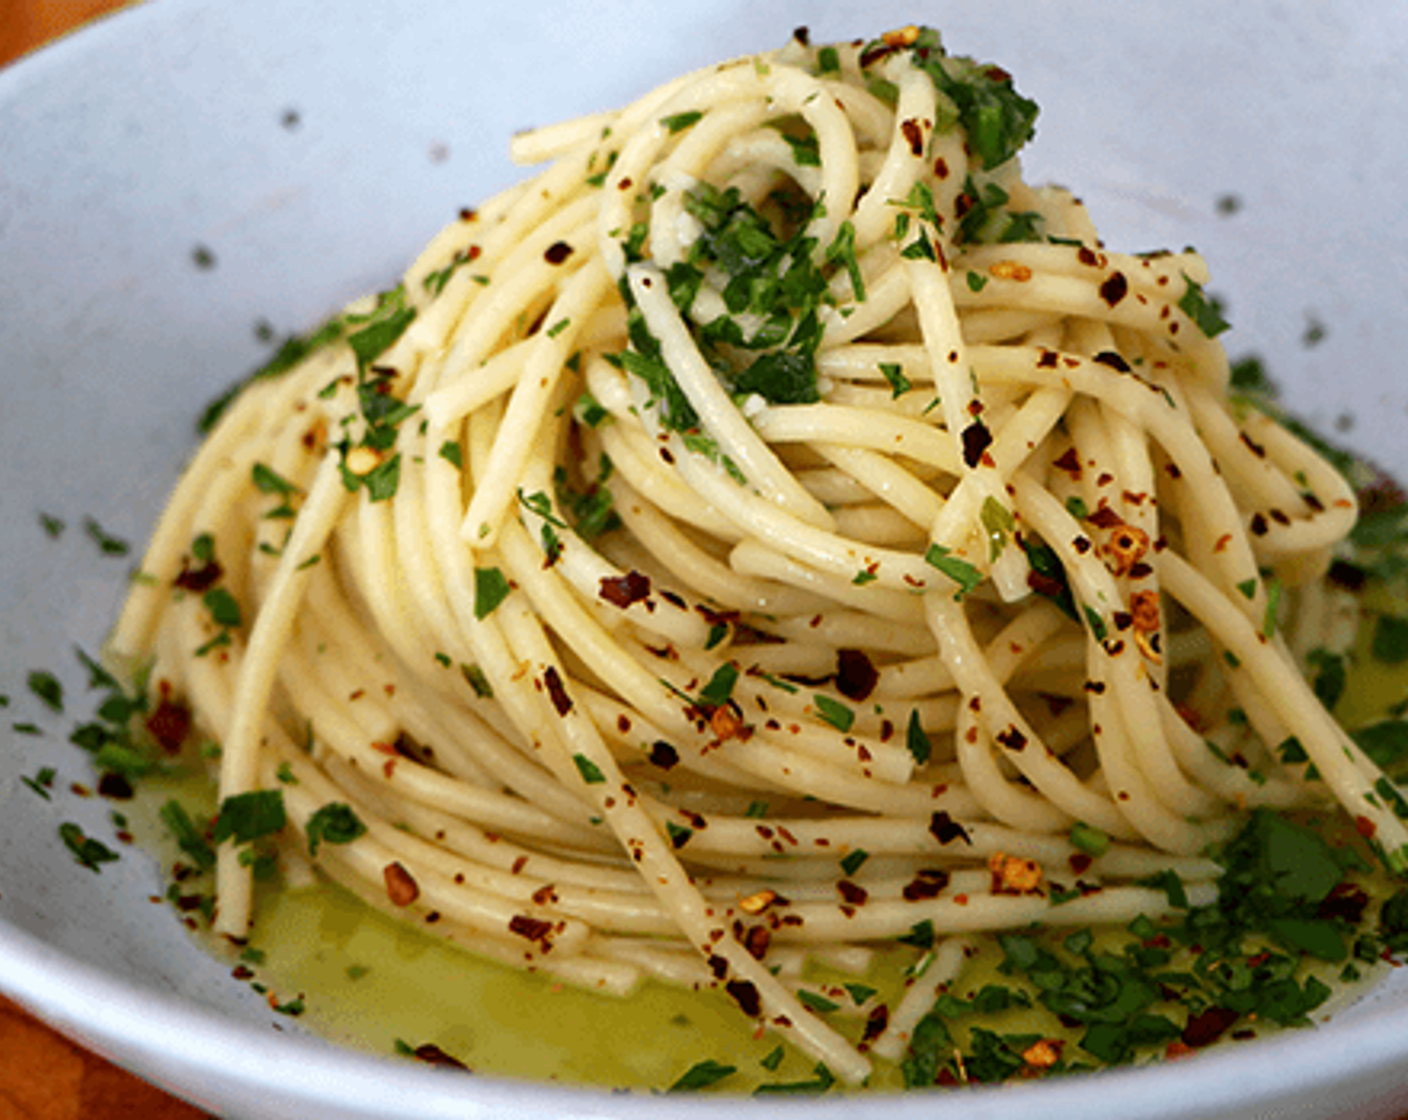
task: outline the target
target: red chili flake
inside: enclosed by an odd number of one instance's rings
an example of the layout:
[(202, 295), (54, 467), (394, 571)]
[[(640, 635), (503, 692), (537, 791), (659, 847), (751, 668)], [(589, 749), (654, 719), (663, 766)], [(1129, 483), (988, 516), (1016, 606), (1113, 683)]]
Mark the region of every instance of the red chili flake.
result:
[(417, 900), (420, 892), (416, 880), (401, 863), (393, 861), (384, 867), (383, 875), (388, 897), (392, 904), (399, 907), (409, 906)]
[(1264, 447), (1256, 442), (1244, 431), (1239, 431), (1239, 437), (1242, 443), (1246, 445), (1258, 458), (1265, 458), (1266, 452)]
[(1124, 525), (1125, 523), (1121, 516), (1112, 508), (1107, 505), (1103, 504), (1086, 518), (1090, 523), (1101, 529), (1110, 529)]
[(642, 601), (649, 596), (651, 588), (650, 578), (633, 570), (619, 577), (603, 577), (600, 581), (600, 597), (609, 603), (623, 609)]
[(949, 874), (945, 871), (937, 869), (920, 869), (913, 880), (904, 886), (902, 894), (907, 901), (920, 901), (935, 898), (946, 888), (950, 880)]
[(573, 702), (567, 691), (555, 666), (549, 665), (544, 672), (543, 680), (554, 707), (559, 717), (565, 717), (573, 706)]
[(918, 122), (913, 119), (907, 119), (901, 123), (901, 131), (914, 157), (918, 158), (922, 156), (924, 147), (923, 132)]
[(762, 960), (769, 948), (772, 934), (764, 925), (748, 927), (739, 938), (744, 947), (755, 959)]
[(1269, 529), (1265, 516), (1259, 512), (1253, 515), (1250, 521), (1250, 528), (1253, 534), (1260, 536), (1265, 535)]
[(1093, 857), (1086, 853), (1080, 852), (1072, 854), (1068, 859), (1068, 863), (1071, 868), (1073, 873), (1077, 875), (1083, 874), (1090, 867), (1093, 862)]
[(202, 593), (214, 585), (223, 576), (223, 570), (220, 564), (214, 560), (207, 561), (202, 567), (194, 570), (189, 568), (189, 561), (183, 559), (183, 568), (173, 582), (174, 586), (195, 593)]
[(870, 695), (878, 681), (878, 672), (869, 658), (863, 651), (856, 649), (839, 649), (837, 655), (837, 668), (835, 679), (837, 689), (846, 697), (855, 701), (862, 701)]
[(110, 771), (103, 773), (98, 782), (97, 791), (99, 795), (112, 800), (127, 800), (133, 797), (134, 791), (128, 779), (119, 773)]
[(883, 1034), (889, 1023), (889, 1013), (887, 1005), (879, 1004), (868, 1014), (860, 1042), (863, 1049), (866, 1043), (868, 1043)]
[(1053, 462), (1053, 466), (1069, 474), (1073, 480), (1079, 480), (1082, 474), (1082, 467), (1076, 450), (1073, 446), (1065, 452), (1061, 457)]
[(547, 884), (534, 892), (531, 896), (533, 902), (540, 906), (548, 906), (558, 902), (558, 896), (554, 886), (551, 884)]
[(434, 1044), (424, 1043), (412, 1050), (412, 1056), (417, 1060), (433, 1066), (458, 1069), (469, 1072), (469, 1067), (459, 1060), (451, 1056)]
[(954, 821), (946, 811), (940, 811), (932, 814), (929, 831), (942, 845), (946, 845), (956, 840), (961, 839), (971, 846), (972, 842), (970, 836), (962, 825)]
[(941, 157), (935, 160), (933, 167), (935, 177), (941, 181), (946, 179), (949, 174), (949, 167), (945, 159)]
[(549, 947), (549, 936), (552, 931), (553, 925), (551, 921), (533, 918), (526, 915), (515, 915), (509, 922), (509, 931), (530, 941), (541, 944), (545, 948)]
[(1334, 560), (1327, 573), (1327, 580), (1346, 590), (1353, 591), (1361, 590), (1367, 581), (1368, 575), (1366, 570), (1344, 560)]
[(846, 902), (854, 906), (864, 905), (868, 899), (868, 892), (862, 887), (848, 880), (839, 880), (836, 885), (838, 891)]
[(1211, 1006), (1200, 1013), (1190, 1016), (1181, 1037), (1183, 1043), (1192, 1048), (1200, 1048), (1209, 1045), (1226, 1032), (1239, 1017), (1238, 1012), (1225, 1007)]
[(1360, 815), (1355, 817), (1355, 826), (1358, 833), (1367, 840), (1372, 840), (1376, 834), (1377, 828), (1376, 824), (1366, 816)]
[(562, 264), (573, 254), (574, 248), (568, 243), (561, 241), (556, 241), (544, 252), (544, 257), (547, 262), (554, 265)]
[(711, 730), (720, 742), (735, 739), (745, 741), (751, 737), (753, 729), (743, 721), (730, 704), (716, 709), (710, 714), (708, 722)]
[(1112, 308), (1118, 304), (1128, 293), (1129, 284), (1123, 273), (1116, 271), (1100, 286), (1099, 293), (1102, 299)]
[(1028, 742), (1025, 736), (1016, 726), (1010, 725), (996, 735), (997, 741), (1006, 748), (1015, 752), (1023, 751)]
[(1037, 368), (1056, 368), (1059, 356), (1057, 352), (1049, 349), (1042, 351), (1037, 361)]
[(1027, 579), (1028, 586), (1034, 591), (1051, 598), (1059, 597), (1065, 589), (1064, 585), (1057, 579), (1037, 573), (1034, 569), (1029, 569)]
[(661, 769), (669, 770), (679, 763), (679, 755), (675, 748), (665, 740), (656, 740), (650, 747), (649, 758), (652, 764)]
[(976, 468), (982, 460), (984, 453), (993, 442), (993, 438), (988, 428), (980, 421), (975, 421), (964, 429), (961, 436), (963, 447), (963, 459), (968, 468)]
[(730, 980), (724, 986), (726, 991), (738, 1004), (745, 1014), (751, 1017), (759, 1016), (761, 1009), (761, 997), (756, 987), (751, 981), (743, 980)]
[(191, 713), (185, 706), (163, 697), (146, 721), (145, 727), (159, 745), (169, 754), (179, 753), (189, 734), (192, 721)]
[(1100, 352), (1093, 356), (1092, 361), (1112, 368), (1119, 372), (1126, 373), (1133, 372), (1130, 366), (1117, 352), (1105, 350)]

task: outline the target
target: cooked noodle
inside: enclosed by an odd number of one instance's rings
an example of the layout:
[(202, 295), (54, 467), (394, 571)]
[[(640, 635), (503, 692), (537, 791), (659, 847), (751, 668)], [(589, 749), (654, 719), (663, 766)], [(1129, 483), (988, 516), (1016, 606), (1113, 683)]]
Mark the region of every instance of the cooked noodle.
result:
[[(683, 77), (622, 110), (517, 137), (515, 155), (548, 168), (446, 227), (391, 293), (354, 305), (291, 371), (248, 384), (185, 472), (111, 642), (221, 745), (220, 799), (279, 790), (298, 849), (319, 809), (346, 805), (366, 832), (322, 839), (314, 861), (329, 876), (489, 957), (619, 993), (646, 977), (715, 986), (851, 1083), (865, 1078), (870, 1061), (797, 997), (800, 962), (809, 954), (857, 967), (926, 920), (949, 947), (873, 1049), (895, 1054), (974, 933), (1038, 922), (1069, 925), (1166, 913), (1167, 896), (1140, 881), (1172, 869), (1195, 904), (1214, 898), (1217, 865), (1203, 855), (1253, 806), (1300, 807), (1336, 798), (1395, 867), (1404, 864), (1404, 826), (1373, 792), (1381, 775), (1319, 704), (1300, 671), (1309, 650), (1354, 631), (1324, 571), (1356, 515), (1353, 491), (1318, 455), (1261, 415), (1235, 409), (1197, 254), (1126, 255), (1103, 249), (1081, 204), (1064, 190), (1026, 186), (993, 121), (1025, 140), (1031, 115), (1004, 75), (942, 54), (933, 35), (908, 29), (869, 46), (789, 47)], [(252, 920), (248, 843), (219, 846), (217, 930), (240, 938)], [(1321, 781), (1273, 749), (1294, 735)]]

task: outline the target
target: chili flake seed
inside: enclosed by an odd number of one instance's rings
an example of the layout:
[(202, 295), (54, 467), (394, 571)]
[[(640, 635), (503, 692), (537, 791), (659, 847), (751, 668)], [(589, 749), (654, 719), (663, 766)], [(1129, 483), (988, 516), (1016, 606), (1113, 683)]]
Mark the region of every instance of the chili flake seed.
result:
[(1134, 630), (1145, 633), (1157, 631), (1160, 626), (1160, 613), (1159, 598), (1156, 592), (1147, 590), (1136, 592), (1131, 598), (1131, 613)]
[(894, 48), (904, 48), (912, 45), (918, 40), (920, 32), (917, 26), (909, 25), (902, 28), (886, 32), (882, 36), (883, 42), (888, 46)]
[(757, 915), (766, 911), (777, 899), (776, 891), (766, 889), (740, 899), (738, 905), (743, 912), (752, 915)]
[(1104, 553), (1110, 560), (1112, 573), (1117, 576), (1125, 575), (1147, 553), (1149, 546), (1149, 538), (1147, 533), (1136, 527), (1128, 525), (1119, 525), (1111, 534), (1104, 548)]
[(1022, 1053), (1023, 1060), (1027, 1065), (1037, 1069), (1048, 1069), (1055, 1065), (1059, 1058), (1059, 1052), (1061, 1044), (1058, 1040), (1052, 1040), (1040, 1039)]
[(1034, 861), (1014, 856), (1009, 856), (1001, 852), (995, 852), (989, 858), (988, 865), (993, 878), (992, 889), (994, 893), (1021, 894), (1034, 892), (1039, 888), (1042, 878), (1042, 868)]
[(400, 907), (409, 906), (419, 898), (419, 886), (408, 870), (400, 862), (392, 862), (384, 867), (383, 875), (389, 900), (394, 905)]
[(713, 712), (709, 718), (710, 729), (720, 742), (735, 738), (745, 740), (751, 737), (751, 730), (730, 707), (720, 707)]
[(1033, 274), (1030, 267), (1011, 260), (1002, 260), (991, 265), (988, 270), (991, 276), (997, 279), (1010, 280), (1018, 282), (1025, 282), (1030, 280)]

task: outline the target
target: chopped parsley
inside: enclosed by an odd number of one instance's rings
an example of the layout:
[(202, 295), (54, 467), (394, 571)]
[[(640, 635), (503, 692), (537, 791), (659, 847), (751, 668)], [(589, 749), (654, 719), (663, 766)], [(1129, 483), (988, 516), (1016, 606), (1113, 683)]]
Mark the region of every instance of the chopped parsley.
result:
[(95, 872), (101, 872), (101, 865), (119, 859), (118, 855), (101, 842), (86, 835), (80, 826), (72, 822), (65, 822), (59, 825), (58, 832), (65, 845), (79, 864)]
[(720, 1063), (711, 1059), (707, 1059), (696, 1063), (668, 1088), (669, 1093), (696, 1092), (710, 1087), (736, 1073), (737, 1067)]
[(33, 777), (27, 776), (22, 777), (23, 783), (36, 794), (46, 800), (51, 800), (50, 790), (56, 778), (56, 771), (50, 767), (43, 767)]
[(912, 384), (904, 374), (902, 366), (897, 363), (883, 363), (878, 363), (878, 367), (882, 375), (891, 388), (893, 398), (897, 398), (912, 388)]
[(843, 732), (848, 732), (852, 727), (855, 717), (855, 712), (848, 706), (824, 694), (814, 694), (813, 700), (818, 716), (825, 722)]
[(988, 172), (1010, 160), (1033, 136), (1039, 109), (1035, 102), (1017, 93), (1009, 76), (997, 67), (946, 55), (938, 45), (937, 33), (925, 28), (915, 45), (914, 62), (929, 74), (938, 90), (948, 98), (958, 110), (958, 121), (966, 134), (969, 146)]
[(184, 806), (174, 799), (168, 799), (160, 809), (159, 815), (183, 852), (202, 870), (210, 870), (216, 865), (216, 857), (213, 849), (203, 833), (195, 825)]
[(1109, 849), (1111, 841), (1109, 836), (1101, 830), (1078, 820), (1071, 828), (1068, 838), (1072, 846), (1084, 853), (1096, 858), (1104, 855)]
[(917, 765), (924, 765), (930, 760), (932, 750), (930, 741), (923, 729), (919, 714), (918, 709), (912, 709), (910, 714), (906, 734), (906, 746)]
[(28, 672), (27, 683), (30, 690), (53, 713), (62, 713), (64, 706), (64, 694), (62, 684), (54, 674), (45, 670), (35, 670)]
[(1205, 295), (1203, 288), (1185, 275), (1186, 288), (1183, 295), (1178, 301), (1178, 306), (1194, 323), (1207, 339), (1214, 338), (1229, 328), (1230, 324), (1223, 318), (1219, 304)]
[(988, 496), (983, 502), (980, 513), (980, 519), (989, 541), (990, 561), (996, 561), (1005, 549), (1010, 536), (1015, 530), (1015, 521), (1012, 511), (994, 496)]
[(307, 823), (306, 832), (310, 856), (316, 856), (318, 848), (322, 842), (339, 845), (349, 844), (367, 833), (367, 827), (348, 804), (335, 802), (321, 806), (311, 815)]
[(699, 111), (684, 111), (661, 119), (660, 123), (672, 134), (682, 132), (702, 119), (703, 113)]
[(584, 754), (578, 753), (572, 756), (573, 761), (580, 776), (586, 785), (603, 784), (606, 780), (605, 776), (598, 766)]
[(489, 616), (502, 602), (508, 595), (512, 586), (499, 568), (475, 568), (475, 598), (474, 613), (476, 618), (481, 621)]
[(281, 790), (257, 790), (228, 797), (223, 800), (213, 828), (213, 842), (218, 845), (229, 839), (237, 844), (244, 844), (273, 834), (284, 828), (287, 822)]
[(463, 470), (463, 455), (461, 443), (457, 441), (445, 440), (438, 451), (438, 456), (448, 462), (457, 470)]
[(938, 570), (959, 586), (954, 595), (955, 600), (961, 600), (978, 587), (984, 580), (982, 572), (971, 564), (951, 554), (950, 549), (933, 542), (928, 548), (924, 558), (927, 563)]
[(1408, 619), (1394, 614), (1381, 614), (1375, 620), (1371, 643), (1371, 653), (1375, 660), (1385, 664), (1401, 664), (1408, 660)]

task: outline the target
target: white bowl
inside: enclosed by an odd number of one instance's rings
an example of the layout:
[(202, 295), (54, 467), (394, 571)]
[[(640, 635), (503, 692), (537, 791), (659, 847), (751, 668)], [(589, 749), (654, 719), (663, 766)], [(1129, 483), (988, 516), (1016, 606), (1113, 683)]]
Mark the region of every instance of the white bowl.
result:
[[(198, 408), (267, 353), (255, 325), (294, 332), (395, 276), (441, 223), (514, 177), (505, 152), (512, 130), (622, 103), (685, 68), (779, 44), (804, 23), (818, 40), (864, 36), (914, 20), (940, 26), (950, 49), (1003, 63), (1044, 109), (1027, 176), (1076, 186), (1111, 245), (1136, 249), (1198, 245), (1237, 324), (1228, 348), (1264, 356), (1292, 406), (1321, 428), (1345, 431), (1370, 456), (1408, 476), (1401, 355), (1408, 352), (1408, 227), (1399, 193), (1408, 181), (1408, 14), (1370, 0), (1311, 6), (1208, 0), (1079, 6), (1000, 0), (970, 6), (722, 0), (667, 7), (619, 0), (501, 5), (345, 0), (161, 0), (122, 13), (0, 74), (0, 693), (10, 697), (0, 738), (0, 988), (62, 1030), (202, 1107), (229, 1115), (278, 1117), (762, 1115), (797, 1107), (819, 1117), (1078, 1117), (1393, 1116), (1408, 1110), (1408, 986), (1392, 978), (1327, 1026), (1163, 1066), (990, 1091), (791, 1102), (615, 1096), (444, 1073), (337, 1048), (272, 1017), (266, 1004), (192, 944), (167, 908), (147, 901), (163, 887), (156, 863), (131, 851), (99, 876), (77, 866), (55, 838), (61, 819), (109, 836), (106, 805), (60, 793), (43, 802), (19, 781), (50, 765), (63, 785), (84, 778), (82, 754), (63, 740), (86, 695), (74, 645), (96, 651), (115, 613), (130, 562), (102, 556), (80, 527), (85, 515), (139, 546), (190, 447)], [(70, 697), (64, 718), (44, 713), (24, 685), (27, 672), (58, 670)], [(40, 511), (66, 518), (69, 531), (53, 540), (38, 525)], [(11, 723), (34, 721), (44, 737), (12, 733)]]

